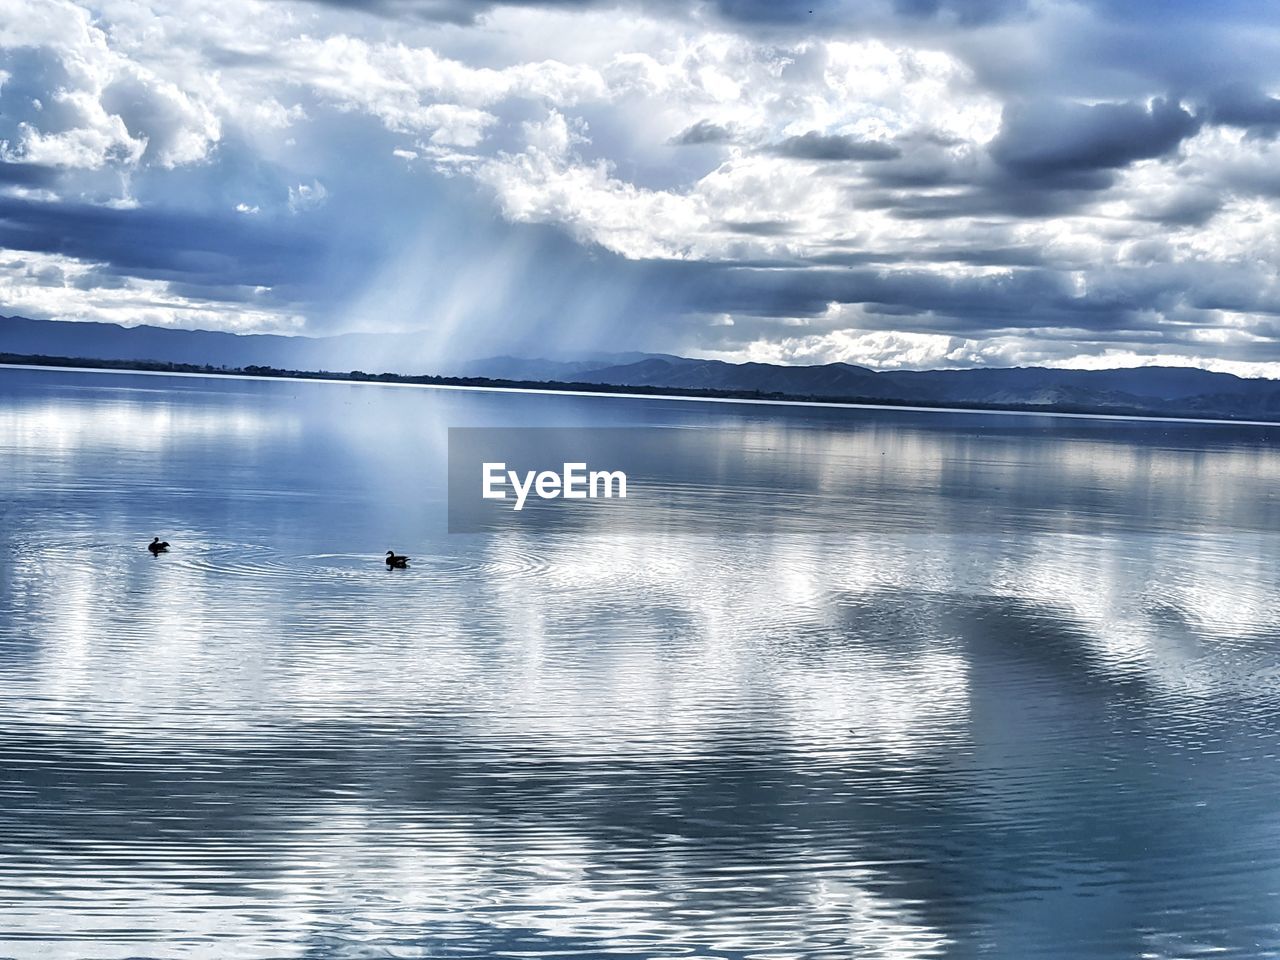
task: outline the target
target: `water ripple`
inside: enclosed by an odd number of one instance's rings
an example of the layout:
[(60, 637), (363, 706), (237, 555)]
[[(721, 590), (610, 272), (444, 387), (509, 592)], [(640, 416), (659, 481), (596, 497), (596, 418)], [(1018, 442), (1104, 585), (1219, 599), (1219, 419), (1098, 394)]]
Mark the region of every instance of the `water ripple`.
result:
[[(62, 957), (434, 957), (811, 958), (1268, 956), (1280, 952), (1280, 848), (1272, 799), (1280, 782), (1280, 671), (1274, 615), (1276, 528), (1214, 492), (1225, 474), (1240, 488), (1277, 470), (1267, 449), (1208, 440), (1185, 460), (1162, 433), (1152, 448), (1046, 433), (954, 436), (923, 418), (868, 425), (783, 413), (731, 423), (760, 458), (797, 444), (815, 455), (764, 464), (775, 482), (744, 481), (746, 495), (807, 516), (786, 534), (726, 518), (723, 533), (602, 529), (455, 537), (442, 534), (438, 473), (415, 474), (400, 442), (434, 413), (450, 422), (492, 410), (493, 398), (371, 399), (388, 433), (345, 431), (315, 385), (314, 412), (270, 394), (72, 393), (31, 401), (0, 392), (0, 504), (0, 955)], [(855, 502), (815, 491), (806, 474), (829, 460), (894, 463), (903, 485)], [(1061, 464), (1080, 496), (1078, 513), (1032, 496), (1051, 476), (1035, 459)], [(671, 487), (674, 510), (697, 510), (696, 483)], [(414, 555), (409, 570), (388, 570), (380, 558), (389, 546)], [(702, 414), (647, 404), (645, 417), (696, 418)], [(548, 410), (584, 410), (582, 398), (545, 398)], [(154, 559), (144, 544), (158, 533), (175, 547)], [(415, 481), (387, 489), (387, 464)], [(956, 483), (965, 462), (982, 482)]]

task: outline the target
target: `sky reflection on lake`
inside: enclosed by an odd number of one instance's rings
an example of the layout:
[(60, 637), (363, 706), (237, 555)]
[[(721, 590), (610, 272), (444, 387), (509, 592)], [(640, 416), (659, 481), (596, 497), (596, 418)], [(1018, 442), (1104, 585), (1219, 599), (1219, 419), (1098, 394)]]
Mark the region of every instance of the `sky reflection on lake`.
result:
[[(1280, 952), (1277, 792), (1280, 702), (1275, 616), (1278, 453), (1275, 428), (744, 406), (4, 369), (0, 383), (0, 955), (74, 957), (370, 956), (863, 957), (1261, 957)], [(589, 511), (564, 524), (472, 536), (445, 533), (445, 445), (448, 426), (667, 426), (733, 468), (700, 480), (703, 458), (667, 463), (662, 528), (614, 528)], [(380, 557), (390, 547), (415, 557), (409, 571), (387, 571)], [(153, 559), (143, 547), (154, 534), (174, 543), (173, 553)], [(708, 501), (699, 485), (732, 493)]]

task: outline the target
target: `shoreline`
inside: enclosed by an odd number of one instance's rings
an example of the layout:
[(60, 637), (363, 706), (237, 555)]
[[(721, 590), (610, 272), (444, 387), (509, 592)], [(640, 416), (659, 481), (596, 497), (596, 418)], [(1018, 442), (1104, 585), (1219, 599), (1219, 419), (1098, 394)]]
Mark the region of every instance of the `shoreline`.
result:
[[(985, 415), (1049, 417), (1073, 419), (1274, 427), (1280, 427), (1280, 421), (1204, 417), (1148, 412), (1111, 413), (1031, 407), (997, 407), (929, 405), (849, 399), (790, 398), (782, 396), (666, 388), (645, 388), (551, 381), (514, 381), (491, 378), (413, 377), (383, 374), (360, 377), (316, 371), (247, 372), (243, 369), (228, 370), (172, 369), (127, 366), (122, 362), (78, 362), (80, 358), (38, 357), (24, 363), (13, 355), (6, 355), (0, 369), (47, 371), (272, 382), (300, 382), (558, 396), (721, 403), (816, 408)], [(59, 363), (38, 361), (74, 361)]]

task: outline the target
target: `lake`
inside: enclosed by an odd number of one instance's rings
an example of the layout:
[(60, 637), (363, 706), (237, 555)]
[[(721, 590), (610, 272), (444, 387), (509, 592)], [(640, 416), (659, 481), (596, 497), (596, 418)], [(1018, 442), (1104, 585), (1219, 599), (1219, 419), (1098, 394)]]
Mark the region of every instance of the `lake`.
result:
[[(0, 368), (0, 956), (41, 957), (1009, 958), (1268, 957), (1280, 955), (1280, 427), (544, 395), (363, 385)], [(671, 453), (639, 492), (661, 507), (660, 523), (601, 523), (592, 509), (483, 533), (448, 533), (448, 427), (668, 429)], [(407, 571), (382, 564), (388, 548), (414, 557)], [(157, 535), (174, 546), (158, 558), (144, 548)]]

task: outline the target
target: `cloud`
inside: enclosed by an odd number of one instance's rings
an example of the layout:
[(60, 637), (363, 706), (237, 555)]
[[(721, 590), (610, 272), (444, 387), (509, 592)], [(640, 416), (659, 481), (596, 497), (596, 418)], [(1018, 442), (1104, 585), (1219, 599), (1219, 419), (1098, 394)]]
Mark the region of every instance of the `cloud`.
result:
[(846, 135), (835, 134), (825, 135), (814, 130), (804, 134), (790, 137), (768, 148), (768, 152), (778, 156), (817, 161), (876, 161), (896, 159), (901, 155), (901, 149), (891, 144), (879, 141), (865, 140)]
[(137, 70), (123, 71), (102, 89), (99, 99), (103, 110), (111, 116), (119, 118), (130, 137), (146, 143), (139, 160), (151, 160), (165, 168), (204, 160), (212, 145), (220, 139), (222, 124), (208, 107), (195, 101), (174, 84), (157, 79)]
[(1269, 96), (1245, 84), (1236, 84), (1215, 91), (1208, 101), (1208, 115), (1213, 123), (1233, 127), (1243, 128), (1254, 136), (1275, 137), (1280, 131), (1280, 98)]
[(317, 4), (344, 10), (366, 13), (382, 17), (415, 19), (460, 24), (472, 24), (488, 5), (481, 0), (473, 4), (466, 3), (461, 0), (309, 0)]
[(593, 6), (611, 6), (609, 0), (526, 0), (308, 0), (320, 5), (392, 19), (400, 19), (463, 25), (474, 25), (495, 8), (510, 4), (514, 6), (539, 6), (549, 8), (585, 8)]
[(687, 127), (678, 134), (670, 138), (668, 142), (674, 145), (695, 145), (725, 143), (731, 142), (733, 138), (732, 130), (726, 125), (716, 124), (704, 118)]
[(50, 186), (56, 183), (58, 178), (58, 172), (56, 168), (48, 165), (20, 162), (0, 162), (0, 184), (17, 185), (25, 187), (41, 187)]
[(0, 13), (7, 13), (13, 26), (0, 34), (0, 73), (4, 74), (3, 97), (7, 109), (0, 116), (0, 156), (7, 161), (67, 168), (135, 167), (147, 161), (166, 167), (202, 160), (221, 134), (218, 119), (211, 110), (150, 69), (114, 50), (105, 32), (83, 8), (57, 0), (5, 0)]
[(1202, 227), (1223, 208), (1224, 199), (1218, 191), (1202, 187), (1188, 186), (1176, 190), (1166, 196), (1145, 199), (1135, 206), (1135, 216), (1170, 226)]
[(723, 228), (736, 233), (764, 237), (782, 236), (793, 232), (795, 228), (791, 222), (784, 220), (759, 220), (757, 221), (729, 221), (722, 224)]
[(907, 16), (919, 18), (951, 19), (961, 26), (976, 26), (991, 23), (1024, 13), (1027, 9), (1026, 0), (895, 0), (894, 7), (896, 11)]
[(1173, 6), (1154, 19), (1120, 3), (1054, 0), (821, 0), (801, 5), (749, 0), (547, 0), (540, 2), (226, 0), (214, 9), (196, 0), (83, 3), (76, 0), (0, 0), (0, 261), (16, 263), (8, 290), (27, 310), (130, 319), (268, 329), (425, 328), (432, 343), (578, 351), (606, 345), (795, 358), (849, 357), (884, 366), (1152, 354), (1233, 363), (1274, 355), (1280, 333), (1280, 38), (1256, 9)]
[(69, 320), (80, 320), (199, 329), (220, 329), (235, 332), (298, 332), (306, 325), (302, 314), (279, 310), (279, 306), (268, 301), (258, 303), (237, 289), (229, 298), (216, 290), (120, 275), (95, 264), (56, 254), (33, 254), (0, 256), (0, 299), (10, 314)]
[(288, 187), (288, 207), (291, 212), (296, 214), (317, 209), (323, 205), (328, 196), (328, 192), (324, 185), (316, 180), (309, 184), (303, 183)]
[(1107, 179), (1095, 176), (1098, 172), (1121, 168), (1138, 160), (1164, 157), (1198, 129), (1201, 121), (1174, 100), (1158, 98), (1146, 104), (1132, 103), (1083, 104), (1066, 102), (1016, 103), (1006, 107), (1000, 132), (990, 146), (991, 154), (998, 164), (1013, 175), (1024, 179), (1056, 179), (1064, 184), (1077, 183), (1083, 189), (1100, 189), (1110, 184)]
[[(869, 19), (864, 11), (868, 6), (874, 14), (894, 13), (915, 19), (937, 19), (965, 26), (985, 24), (1019, 13), (1025, 9), (1025, 0), (895, 0), (890, 4), (861, 4), (847, 0), (806, 0), (802, 4), (775, 0), (703, 0), (691, 3), (678, 0), (650, 0), (636, 5), (654, 13), (686, 17), (690, 15), (751, 27), (839, 25)], [(573, 10), (623, 8), (629, 5), (618, 0), (311, 0), (322, 5), (385, 17), (468, 25), (476, 24), (503, 7)]]

